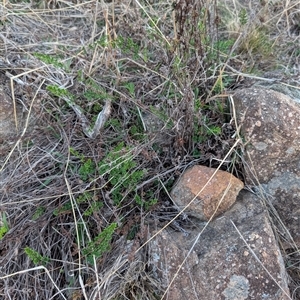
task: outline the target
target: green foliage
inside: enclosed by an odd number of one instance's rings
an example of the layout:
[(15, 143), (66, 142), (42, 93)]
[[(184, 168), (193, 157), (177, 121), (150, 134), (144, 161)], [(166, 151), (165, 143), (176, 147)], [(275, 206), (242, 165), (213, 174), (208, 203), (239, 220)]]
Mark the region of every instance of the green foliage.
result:
[(135, 87), (134, 83), (130, 82), (129, 82), (125, 84), (124, 85), (124, 86), (128, 91), (131, 97), (134, 98), (135, 96)]
[(45, 257), (41, 255), (36, 251), (29, 247), (25, 247), (25, 249), (24, 250), (28, 257), (32, 260), (35, 265), (45, 265), (50, 262), (50, 258), (46, 257)]
[(45, 207), (41, 206), (39, 207), (38, 207), (34, 214), (33, 213), (32, 220), (36, 221), (34, 220), (36, 220), (41, 216), (42, 216), (45, 211)]
[(226, 40), (220, 40), (215, 43), (216, 50), (217, 48), (220, 53), (228, 54), (228, 52), (232, 49), (230, 48), (234, 45), (235, 41), (234, 39), (228, 39)]
[(130, 228), (126, 238), (128, 239), (126, 240), (133, 240), (138, 232), (139, 232), (140, 228), (140, 225), (138, 224), (133, 225), (131, 228)]
[[(95, 45), (102, 46), (100, 47), (105, 47), (109, 46), (109, 41), (108, 36), (104, 35), (102, 36), (96, 41)], [(92, 45), (91, 47), (93, 50), (95, 46)]]
[[(234, 44), (234, 39), (228, 39), (224, 40), (223, 39), (216, 41), (213, 45), (213, 47), (209, 50), (207, 54), (206, 61), (209, 63), (218, 61), (221, 63), (225, 63), (230, 53), (231, 48)], [(210, 44), (210, 42), (207, 43)]]
[(172, 62), (172, 70), (175, 72), (173, 73), (178, 75), (177, 76), (181, 74), (183, 71), (184, 73), (184, 61), (177, 55), (175, 56), (174, 57), (174, 58)]
[[(202, 102), (200, 98), (196, 97), (194, 101), (194, 105), (196, 116), (194, 119), (194, 128), (193, 141), (196, 143), (201, 143), (209, 140), (212, 136), (216, 136), (221, 135), (222, 131), (221, 124), (219, 120), (217, 123), (221, 125), (217, 125), (215, 121), (210, 119), (208, 115), (213, 111), (217, 116), (224, 116), (225, 110), (224, 103), (217, 99), (212, 102), (208, 103)], [(196, 149), (194, 149), (193, 156), (195, 157), (199, 157), (201, 153)], [(195, 96), (199, 96), (199, 90), (194, 90)], [(203, 115), (201, 116), (199, 120), (199, 115)]]
[[(234, 78), (231, 77), (223, 74), (222, 75), (220, 74), (217, 79), (211, 91), (212, 91), (213, 94), (217, 95), (223, 93), (224, 89), (229, 87), (234, 81)], [(221, 114), (223, 111), (220, 110)]]
[(103, 109), (102, 105), (98, 104), (100, 103), (95, 103), (92, 107), (92, 113), (97, 114)]
[(78, 173), (80, 177), (83, 181), (87, 181), (90, 177), (91, 175), (95, 174), (95, 164), (90, 158), (88, 159), (87, 159), (83, 162), (78, 171), (79, 171)]
[(244, 9), (243, 7), (239, 13), (239, 21), (242, 26), (246, 25), (248, 21), (248, 17), (247, 12), (245, 8)]
[(99, 201), (95, 201), (93, 202), (92, 202), (88, 208), (84, 211), (83, 216), (87, 217), (93, 215), (93, 213), (94, 213), (100, 210), (103, 206), (103, 202)]
[(66, 71), (69, 71), (70, 67), (70, 61), (67, 62), (69, 63), (64, 62), (64, 63), (61, 62), (61, 58), (54, 55), (46, 54), (42, 53), (38, 53), (37, 52), (33, 53), (34, 56), (42, 61), (47, 64), (52, 65), (55, 67), (60, 68)]
[(140, 50), (140, 46), (135, 42), (134, 42), (132, 38), (128, 37), (126, 37), (118, 36), (116, 40), (114, 41), (114, 45), (115, 47), (120, 49), (126, 54), (133, 54), (133, 58), (135, 59), (138, 58)]
[(114, 118), (110, 118), (112, 119), (109, 119), (105, 124), (106, 129), (107, 127), (112, 126), (113, 130), (118, 132), (119, 131), (122, 129), (122, 125), (119, 119)]
[(130, 148), (124, 146), (124, 142), (120, 142), (98, 165), (99, 171), (102, 176), (107, 175), (109, 183), (114, 187), (111, 192), (113, 201), (117, 205), (121, 203), (125, 195), (126, 195), (133, 191), (139, 182), (141, 181), (145, 174), (144, 170), (139, 170), (136, 163), (133, 159), (133, 157), (129, 154)]
[(208, 127), (207, 130), (208, 135), (212, 136), (215, 135), (220, 135), (221, 133), (222, 132), (220, 127), (219, 126), (215, 126), (211, 125), (213, 126)]
[(218, 94), (222, 93), (223, 89), (224, 91), (223, 79), (222, 81), (222, 76), (219, 76), (213, 88), (213, 93)]
[(111, 99), (112, 97), (111, 95), (106, 92), (104, 88), (103, 88), (96, 82), (91, 78), (84, 79), (82, 76), (81, 81), (85, 84), (86, 88), (85, 93), (84, 91), (83, 96), (86, 100), (91, 101), (93, 101), (97, 99), (102, 100)]
[(245, 42), (247, 49), (250, 53), (263, 55), (267, 56), (271, 55), (272, 50), (272, 46), (271, 42), (264, 29), (260, 28), (262, 29), (257, 29), (253, 30), (249, 37), (249, 39)]
[(145, 135), (143, 126), (137, 121), (138, 124), (130, 126), (130, 128), (129, 132), (132, 138), (136, 140), (141, 142), (144, 141)]
[(49, 178), (45, 179), (43, 182), (42, 181), (40, 186), (39, 189), (44, 189), (42, 188), (46, 187), (51, 183), (52, 179), (53, 178)]
[(72, 100), (74, 100), (74, 98), (72, 94), (67, 90), (56, 85), (48, 85), (46, 88), (53, 96), (66, 98)]
[(87, 247), (82, 250), (83, 255), (85, 255), (87, 260), (90, 264), (94, 264), (94, 257), (97, 259), (101, 258), (101, 257), (104, 253), (109, 251), (111, 248), (111, 243), (112, 237), (117, 227), (117, 223), (112, 223), (104, 229), (98, 236), (94, 238), (94, 240), (88, 243)]
[[(203, 122), (200, 126), (196, 121), (195, 124), (195, 128), (193, 137), (193, 141), (196, 143), (201, 143), (206, 141), (210, 138), (215, 135), (220, 135), (222, 132), (222, 130), (220, 126), (213, 125), (208, 122), (210, 122), (208, 118), (206, 117), (205, 116), (202, 122)], [(195, 153), (196, 155), (198, 154), (199, 156), (199, 153)]]
[[(79, 162), (73, 161), (70, 164), (72, 171), (80, 176), (80, 179), (84, 182), (89, 182), (95, 178), (98, 174), (97, 166), (91, 158), (87, 158), (82, 154), (78, 151), (71, 147), (70, 146), (69, 150), (72, 155), (79, 159)], [(75, 200), (78, 205), (82, 205), (81, 209), (85, 210), (82, 215), (87, 217), (92, 215), (95, 212), (99, 210), (103, 206), (103, 202), (94, 200), (92, 193), (88, 192), (83, 193), (76, 196)], [(52, 213), (56, 216), (67, 213), (71, 212), (72, 208), (72, 205), (71, 201), (68, 201), (60, 207), (55, 209)]]
[(3, 211), (2, 216), (2, 221), (3, 225), (1, 226), (0, 227), (0, 241), (4, 236), (9, 230), (9, 225), (6, 218), (6, 215)]
[(76, 203), (79, 204), (88, 204), (88, 206), (85, 210), (84, 208), (83, 216), (88, 217), (92, 215), (94, 213), (99, 211), (103, 206), (103, 202), (96, 200), (93, 198), (91, 193), (89, 192), (84, 192), (76, 197)]
[(265, 28), (261, 27), (256, 27), (249, 30), (248, 34), (244, 36), (238, 48), (241, 53), (245, 53), (246, 54), (252, 58), (253, 62), (256, 55), (265, 59), (272, 57), (272, 49), (273, 51), (272, 43)]
[[(106, 47), (111, 46), (112, 48), (116, 48), (120, 49), (123, 53), (128, 55), (132, 54), (134, 59), (138, 58), (140, 53), (142, 52), (139, 45), (132, 38), (128, 37), (124, 37), (120, 35), (116, 38), (117, 39), (111, 40), (106, 36), (102, 36), (95, 44), (100, 46), (102, 47)], [(144, 50), (144, 56), (147, 57), (147, 52), (146, 54)], [(91, 48), (95, 48), (95, 45), (92, 45)]]
[(85, 182), (89, 180), (90, 179), (94, 178), (96, 171), (96, 165), (92, 159), (91, 158), (87, 158), (82, 154), (70, 147), (70, 153), (76, 157), (80, 159), (80, 165), (78, 169), (78, 174), (83, 181)]
[[(75, 199), (77, 205), (81, 205), (81, 208), (83, 212), (83, 216), (88, 217), (92, 215), (103, 207), (103, 203), (102, 201), (94, 200), (93, 197), (92, 193), (88, 192), (84, 192), (84, 193), (78, 195)], [(56, 216), (67, 213), (71, 212), (72, 208), (72, 204), (71, 201), (67, 201), (66, 203), (59, 208), (56, 208), (53, 213)]]
[(9, 228), (4, 226), (1, 226), (0, 229), (0, 241), (4, 236), (7, 232), (8, 232)]
[(145, 208), (145, 210), (148, 210), (154, 205), (158, 202), (158, 199), (149, 197), (149, 195), (146, 196), (145, 199), (150, 199), (148, 200), (144, 200), (144, 198), (138, 195), (134, 195), (136, 196), (134, 197), (135, 201), (140, 207)]
[(69, 212), (71, 212), (72, 208), (72, 205), (70, 201), (67, 201), (65, 204), (58, 208), (57, 208), (53, 211), (53, 215), (56, 216)]

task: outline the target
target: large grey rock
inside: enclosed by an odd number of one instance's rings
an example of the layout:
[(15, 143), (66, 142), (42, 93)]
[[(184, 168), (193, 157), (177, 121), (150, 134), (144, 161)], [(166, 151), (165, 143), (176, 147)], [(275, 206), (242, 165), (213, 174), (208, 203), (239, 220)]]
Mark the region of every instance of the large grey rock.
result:
[(267, 183), (273, 177), (283, 173), (288, 172), (300, 175), (300, 108), (298, 104), (289, 97), (281, 93), (271, 90), (260, 88), (250, 88), (241, 90), (235, 93), (233, 97), (238, 118), (238, 121), (241, 125), (241, 134), (247, 143), (246, 152), (244, 157), (247, 165), (246, 172), (246, 183), (253, 184)]
[[(291, 299), (288, 288), (288, 281), (283, 260), (265, 211), (260, 201), (255, 195), (243, 190), (239, 195), (236, 203), (226, 212), (221, 217), (214, 220), (204, 229), (205, 224), (195, 220), (196, 229), (190, 231), (188, 237), (181, 232), (173, 232), (165, 230), (150, 242), (150, 265), (156, 277), (165, 283), (165, 289), (170, 284), (183, 260), (190, 254), (182, 268), (168, 290), (166, 299), (178, 300), (185, 299), (203, 299), (208, 300), (223, 299), (227, 300), (258, 299), (281, 300)], [(203, 232), (192, 250), (190, 249), (201, 231)], [(237, 231), (233, 224), (237, 227)]]
[(276, 215), (274, 215), (273, 220), (274, 224), (281, 235), (281, 244), (283, 248), (295, 248), (300, 247), (300, 176), (297, 175), (291, 172), (284, 172), (275, 176), (267, 183), (260, 186), (258, 190), (264, 194), (262, 196), (269, 202), (276, 211)]
[(295, 243), (300, 247), (300, 235), (299, 231), (300, 225), (300, 144), (300, 107), (299, 103), (287, 96), (278, 92), (261, 88), (251, 88), (238, 91), (233, 97), (237, 113), (241, 127), (241, 136), (245, 138), (246, 143), (244, 159), (245, 163), (246, 183), (250, 184), (259, 185), (258, 189), (276, 211), (276, 219), (274, 219), (275, 224), (285, 239), (284, 248), (292, 247)]

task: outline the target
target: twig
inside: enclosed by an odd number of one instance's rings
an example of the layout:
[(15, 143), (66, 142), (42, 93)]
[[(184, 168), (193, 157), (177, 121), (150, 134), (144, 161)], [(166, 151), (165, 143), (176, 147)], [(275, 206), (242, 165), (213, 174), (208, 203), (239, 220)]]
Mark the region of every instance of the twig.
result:
[(100, 113), (99, 113), (96, 121), (93, 128), (91, 128), (90, 122), (82, 112), (81, 108), (76, 104), (74, 102), (67, 98), (63, 98), (74, 111), (79, 119), (80, 119), (82, 123), (83, 131), (88, 138), (94, 139), (98, 136), (105, 123), (109, 117), (111, 112), (111, 100), (107, 98), (105, 105)]

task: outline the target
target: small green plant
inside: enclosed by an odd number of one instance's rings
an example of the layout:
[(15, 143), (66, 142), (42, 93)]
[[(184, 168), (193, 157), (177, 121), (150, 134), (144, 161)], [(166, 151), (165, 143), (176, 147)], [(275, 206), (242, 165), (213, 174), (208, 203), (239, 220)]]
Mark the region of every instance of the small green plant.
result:
[(134, 42), (132, 38), (128, 37), (126, 37), (118, 36), (116, 40), (114, 41), (115, 47), (120, 49), (126, 54), (133, 54), (133, 58), (136, 59), (139, 57), (140, 47), (136, 42)]
[(76, 203), (79, 204), (88, 204), (88, 207), (84, 209), (83, 216), (87, 217), (92, 215), (94, 212), (98, 212), (103, 206), (103, 202), (99, 201), (96, 199), (94, 199), (92, 193), (88, 192), (84, 192), (76, 197)]
[(219, 126), (215, 126), (211, 125), (213, 126), (207, 127), (207, 133), (211, 136), (216, 135), (220, 135), (221, 133), (222, 132), (220, 127)]
[(86, 90), (83, 94), (83, 96), (86, 100), (91, 101), (93, 101), (97, 99), (101, 100), (110, 99), (112, 98), (112, 96), (106, 92), (104, 88), (103, 88), (96, 82), (91, 78), (84, 79), (83, 75), (81, 79), (81, 80), (86, 86)]
[(93, 215), (93, 213), (99, 211), (103, 206), (103, 202), (99, 201), (96, 201), (92, 202), (88, 208), (84, 211), (83, 216), (87, 217)]
[(82, 154), (70, 147), (70, 153), (76, 157), (80, 159), (80, 165), (78, 169), (78, 174), (83, 181), (85, 182), (94, 177), (96, 172), (96, 165), (92, 159), (91, 158), (87, 158)]
[(41, 206), (39, 207), (38, 207), (32, 217), (32, 220), (36, 221), (34, 220), (36, 220), (41, 216), (42, 216), (45, 211), (45, 207)]
[(40, 184), (39, 189), (42, 189), (46, 187), (51, 183), (52, 179), (53, 178), (48, 178), (42, 182), (41, 181), (41, 186)]
[[(195, 127), (194, 131), (193, 140), (196, 143), (201, 143), (206, 141), (211, 137), (220, 135), (222, 132), (222, 130), (220, 126), (209, 124), (209, 119), (206, 117), (204, 117), (202, 123), (203, 124), (198, 124), (196, 120), (194, 125)], [(196, 153), (194, 154), (198, 154), (200, 153)]]
[(94, 264), (94, 257), (97, 259), (101, 258), (101, 257), (104, 253), (109, 251), (111, 248), (111, 243), (112, 237), (117, 227), (117, 223), (112, 223), (104, 229), (97, 237), (95, 237), (93, 241), (89, 242), (87, 246), (82, 251), (83, 255), (85, 255), (87, 260), (90, 264)]
[(208, 71), (209, 74), (214, 71), (214, 65), (216, 64), (210, 64), (213, 62), (225, 63), (228, 58), (229, 55), (235, 53), (230, 53), (231, 51), (232, 46), (234, 45), (235, 41), (234, 39), (229, 39), (223, 40), (225, 39), (221, 39), (213, 43), (213, 47), (208, 46), (211, 44), (209, 40), (207, 43), (208, 43), (207, 49), (208, 47), (207, 55), (205, 59), (208, 65), (212, 65), (213, 69), (209, 68)]
[(110, 126), (116, 131), (120, 131), (122, 129), (122, 125), (119, 119), (113, 118), (109, 119), (105, 124), (105, 128), (106, 128)]
[[(97, 200), (93, 200), (93, 196), (92, 193), (88, 192), (84, 192), (76, 197), (76, 200), (75, 200), (78, 205), (81, 205), (83, 212), (83, 216), (88, 217), (92, 215), (95, 212), (99, 211), (103, 206), (103, 202)], [(61, 207), (57, 208), (52, 213), (56, 216), (67, 213), (71, 213), (72, 209), (72, 205), (70, 201), (65, 202)]]
[(126, 238), (128, 240), (133, 240), (138, 232), (139, 232), (140, 228), (140, 225), (138, 224), (134, 224), (129, 230), (129, 231)]
[(83, 162), (78, 171), (79, 171), (78, 173), (80, 177), (83, 181), (87, 181), (93, 173), (94, 175), (95, 173), (95, 163), (89, 158), (90, 159), (85, 159), (87, 160)]
[(53, 212), (53, 215), (56, 216), (69, 212), (71, 212), (72, 208), (72, 205), (70, 201), (67, 202), (60, 207), (55, 209)]
[(125, 84), (124, 85), (124, 86), (128, 91), (131, 97), (134, 98), (135, 96), (135, 87), (134, 83), (130, 82), (129, 82)]
[[(99, 38), (94, 44), (90, 45), (90, 49), (94, 49), (97, 45), (103, 47), (109, 47), (109, 46), (114, 49), (118, 48), (119, 49), (125, 54), (129, 55), (132, 54), (133, 58), (134, 59), (135, 59), (139, 58), (139, 54), (142, 52), (140, 47), (138, 43), (135, 42), (132, 38), (128, 37), (124, 37), (120, 35), (117, 38), (113, 39), (109, 38), (109, 36), (104, 35)], [(144, 56), (148, 57), (147, 56), (147, 53), (143, 50)]]
[(45, 54), (43, 53), (38, 53), (36, 52), (32, 54), (39, 59), (45, 63), (49, 65), (53, 65), (55, 67), (60, 68), (66, 71), (69, 71), (71, 61), (66, 62), (62, 63), (62, 59), (61, 58), (54, 55)]
[[(141, 207), (146, 209), (144, 210), (148, 210), (154, 205), (158, 202), (158, 199), (149, 197), (149, 195), (145, 197), (145, 199), (142, 198), (141, 196), (137, 195), (134, 198), (136, 203)], [(147, 199), (150, 199), (148, 200), (144, 200)]]
[(65, 98), (66, 100), (74, 102), (74, 98), (73, 96), (69, 91), (64, 88), (62, 88), (56, 85), (48, 85), (46, 88), (53, 96)]
[(124, 146), (124, 142), (121, 142), (107, 155), (105, 159), (101, 161), (98, 165), (99, 171), (102, 176), (108, 176), (108, 181), (111, 185), (113, 187), (111, 191), (113, 201), (116, 205), (120, 204), (125, 197), (131, 192), (132, 192), (145, 175), (145, 171), (137, 168), (137, 165), (130, 153), (130, 148)]
[(269, 37), (266, 29), (262, 27), (257, 27), (249, 31), (248, 35), (243, 38), (239, 46), (239, 50), (241, 53), (245, 53), (249, 55), (254, 59), (255, 55), (259, 55), (259, 56), (264, 58), (264, 59), (272, 57), (273, 53), (272, 52), (272, 43)]
[(24, 250), (28, 257), (32, 260), (35, 265), (45, 265), (50, 262), (50, 258), (43, 256), (36, 251), (29, 247), (25, 247), (25, 249)]
[(215, 83), (213, 87), (213, 90), (212, 90), (214, 94), (219, 94), (223, 92), (224, 88), (223, 79), (221, 75), (220, 75)]
[(248, 21), (248, 17), (247, 12), (245, 8), (242, 8), (239, 14), (239, 21), (242, 26), (246, 25)]
[(2, 224), (4, 225), (0, 226), (0, 241), (4, 236), (9, 230), (9, 225), (6, 218), (6, 215), (3, 211), (2, 216)]
[(131, 126), (129, 132), (132, 138), (136, 140), (137, 141), (143, 142), (142, 141), (144, 140), (145, 136), (144, 130), (142, 124), (141, 125), (139, 121), (138, 124), (135, 125), (135, 124)]

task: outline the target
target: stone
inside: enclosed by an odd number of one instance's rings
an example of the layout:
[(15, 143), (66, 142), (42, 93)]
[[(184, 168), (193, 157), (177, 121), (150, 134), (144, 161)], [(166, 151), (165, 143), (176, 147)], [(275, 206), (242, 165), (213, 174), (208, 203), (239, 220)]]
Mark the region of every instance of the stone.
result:
[(185, 171), (171, 192), (172, 199), (178, 207), (181, 210), (188, 206), (185, 211), (186, 214), (192, 215), (201, 220), (209, 220), (212, 216), (215, 217), (226, 211), (236, 200), (236, 196), (244, 186), (243, 182), (238, 179), (229, 173), (221, 170), (216, 171), (216, 169), (206, 167), (204, 166), (196, 165), (186, 171)]
[(268, 183), (260, 185), (257, 189), (257, 191), (263, 193), (262, 197), (266, 199), (277, 212), (273, 216), (273, 222), (275, 226), (280, 233), (281, 237), (281, 245), (283, 249), (294, 248), (296, 249), (300, 247), (300, 176), (290, 172), (284, 172), (272, 178)]
[(238, 123), (241, 124), (241, 134), (247, 143), (245, 156), (244, 157), (246, 166), (246, 183), (254, 185), (270, 182), (271, 178), (285, 172), (293, 173), (300, 177), (300, 106), (289, 97), (281, 93), (271, 90), (260, 88), (250, 88), (238, 91), (234, 94), (233, 98), (238, 119)]
[(300, 226), (300, 161), (300, 104), (295, 100), (276, 91), (260, 88), (241, 89), (233, 97), (239, 124), (241, 124), (240, 135), (245, 138), (246, 143), (244, 156), (245, 164), (245, 182), (251, 185), (258, 186), (257, 190), (277, 212), (274, 215), (273, 221), (275, 225), (279, 230), (284, 239), (283, 248), (290, 248), (294, 245), (300, 246), (300, 234), (299, 230)]
[[(196, 219), (192, 219), (196, 228), (188, 231), (188, 235), (168, 229), (163, 231), (150, 241), (150, 267), (157, 279), (164, 283), (166, 294), (165, 299), (179, 300), (184, 299), (203, 299), (208, 300), (223, 299), (227, 300), (258, 299), (281, 300), (291, 299), (288, 287), (288, 278), (280, 251), (275, 239), (266, 211), (259, 198), (254, 194), (247, 191), (241, 191), (235, 204), (220, 217), (207, 224)], [(185, 258), (186, 260), (176, 277), (177, 271)]]
[[(279, 92), (289, 97), (294, 101), (300, 103), (300, 91), (298, 87), (296, 86), (289, 85), (282, 83), (273, 83), (269, 84), (265, 82), (259, 82), (255, 84), (256, 87), (260, 87), (266, 89), (266, 88), (269, 89)], [(280, 81), (280, 80), (281, 79), (277, 80)]]

